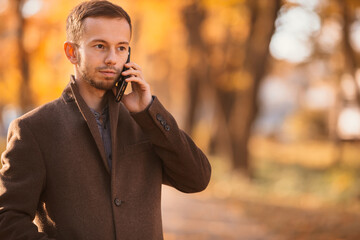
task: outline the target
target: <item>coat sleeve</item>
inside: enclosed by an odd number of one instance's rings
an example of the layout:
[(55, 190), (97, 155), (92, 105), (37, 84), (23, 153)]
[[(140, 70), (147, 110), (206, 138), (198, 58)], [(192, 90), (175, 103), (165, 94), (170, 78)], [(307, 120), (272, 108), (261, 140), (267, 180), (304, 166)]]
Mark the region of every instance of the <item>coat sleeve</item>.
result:
[(33, 222), (41, 193), (45, 182), (45, 169), (41, 153), (38, 145), (31, 131), (23, 121), (16, 119), (10, 126), (7, 141), (7, 146), (1, 157), (2, 167), (0, 170), (0, 239), (16, 240), (21, 239), (44, 240), (49, 239), (46, 234), (38, 232), (38, 228)]
[(170, 185), (183, 192), (189, 193), (202, 191), (206, 188), (210, 180), (211, 172), (211, 166), (205, 154), (199, 149), (188, 135), (179, 128), (175, 120), (172, 116), (162, 105), (156, 97), (154, 97), (153, 101), (147, 109), (139, 113), (132, 114), (133, 117), (149, 138), (154, 148), (156, 153), (162, 159), (164, 178), (164, 183)]

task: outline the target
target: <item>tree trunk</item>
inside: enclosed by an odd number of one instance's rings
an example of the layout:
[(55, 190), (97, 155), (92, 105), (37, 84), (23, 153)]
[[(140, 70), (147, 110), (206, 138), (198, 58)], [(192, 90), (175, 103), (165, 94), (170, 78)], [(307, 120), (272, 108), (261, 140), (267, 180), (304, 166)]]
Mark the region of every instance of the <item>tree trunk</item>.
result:
[(188, 66), (188, 88), (189, 104), (186, 122), (185, 127), (187, 132), (191, 133), (193, 129), (196, 122), (196, 112), (199, 108), (199, 104), (201, 101), (201, 96), (200, 92), (203, 86), (205, 85), (208, 78), (207, 74), (206, 53), (206, 45), (201, 35), (202, 25), (206, 17), (206, 12), (196, 0), (191, 4), (182, 10), (184, 11), (182, 12), (188, 36), (189, 54), (190, 58)]
[(16, 14), (18, 22), (17, 35), (18, 55), (19, 63), (19, 67), (21, 75), (22, 80), (21, 81), (19, 92), (19, 102), (22, 112), (26, 112), (30, 110), (33, 106), (33, 102), (30, 85), (29, 57), (29, 55), (26, 51), (23, 43), (24, 39), (24, 34), (25, 30), (26, 22), (22, 14), (22, 7), (25, 1), (23, 0), (15, 0), (14, 2), (15, 6)]
[(354, 83), (356, 87), (357, 91), (356, 92), (356, 99), (358, 104), (360, 104), (360, 87), (356, 80), (356, 71), (359, 66), (357, 57), (355, 52), (351, 45), (350, 40), (350, 26), (352, 22), (354, 19), (354, 12), (350, 10), (347, 3), (348, 2), (343, 0), (339, 0), (339, 3), (342, 11), (343, 21), (344, 19), (343, 36), (343, 41), (346, 59), (346, 65), (348, 69), (344, 70), (347, 71), (353, 76)]
[[(227, 77), (231, 78), (239, 72), (243, 73), (246, 79), (237, 78), (237, 81), (248, 81), (246, 89), (224, 89), (216, 83), (216, 77), (210, 78), (215, 72), (214, 68), (221, 68), (218, 66), (214, 66), (210, 70), (207, 64), (207, 55), (208, 49), (201, 35), (201, 28), (206, 16), (205, 12), (195, 0), (192, 4), (183, 10), (183, 14), (188, 34), (190, 53), (191, 57), (189, 67), (189, 97), (190, 103), (187, 124), (187, 129), (191, 130), (196, 120), (195, 113), (201, 100), (199, 94), (203, 87), (216, 86), (217, 101), (223, 121), (222, 124), (227, 126), (218, 126), (218, 131), (212, 140), (212, 149), (216, 145), (221, 144), (220, 136), (224, 137), (228, 136), (230, 143), (232, 155), (232, 163), (234, 168), (248, 172), (249, 168), (248, 156), (249, 154), (247, 147), (251, 132), (251, 126), (256, 117), (257, 109), (257, 94), (261, 80), (265, 74), (269, 53), (268, 47), (275, 28), (274, 23), (281, 4), (281, 0), (271, 1), (263, 0), (249, 1), (247, 2), (252, 13), (250, 22), (251, 26), (250, 34), (245, 47), (236, 42), (229, 32), (228, 40), (223, 43), (224, 48), (228, 49), (229, 59), (224, 65), (226, 65), (218, 72), (223, 73), (225, 68)], [(238, 57), (245, 50), (245, 60)], [(207, 72), (211, 71), (211, 75)]]
[[(243, 69), (247, 76), (251, 76), (249, 87), (244, 91), (238, 91), (236, 94), (234, 107), (231, 113), (229, 126), (233, 149), (232, 163), (234, 168), (242, 171), (251, 175), (249, 171), (250, 169), (248, 144), (251, 133), (252, 124), (256, 118), (258, 110), (257, 97), (258, 99), (258, 92), (262, 78), (266, 75), (267, 65), (269, 58), (269, 45), (275, 29), (274, 23), (281, 5), (281, 0), (271, 1), (259, 0), (256, 5), (252, 5), (253, 13), (257, 15), (253, 17), (254, 25), (248, 40), (248, 46), (246, 50), (246, 55)], [(254, 1), (250, 1), (250, 4), (255, 4)]]

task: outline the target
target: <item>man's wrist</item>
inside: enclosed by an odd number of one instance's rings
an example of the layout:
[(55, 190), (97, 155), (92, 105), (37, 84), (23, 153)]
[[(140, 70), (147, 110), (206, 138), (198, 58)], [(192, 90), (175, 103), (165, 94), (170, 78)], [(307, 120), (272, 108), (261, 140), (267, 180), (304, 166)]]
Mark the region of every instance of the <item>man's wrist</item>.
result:
[(135, 114), (145, 112), (150, 108), (151, 104), (152, 104), (155, 97), (153, 96), (151, 96), (149, 103), (141, 110), (140, 111), (132, 112), (130, 113)]

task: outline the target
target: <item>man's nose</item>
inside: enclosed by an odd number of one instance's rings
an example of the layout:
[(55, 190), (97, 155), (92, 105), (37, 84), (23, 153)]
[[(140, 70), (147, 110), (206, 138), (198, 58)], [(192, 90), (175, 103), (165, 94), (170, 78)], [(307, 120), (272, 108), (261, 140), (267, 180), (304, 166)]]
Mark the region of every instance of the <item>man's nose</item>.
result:
[(108, 65), (115, 65), (116, 63), (116, 55), (115, 50), (111, 49), (108, 52), (108, 53), (105, 59), (105, 64)]

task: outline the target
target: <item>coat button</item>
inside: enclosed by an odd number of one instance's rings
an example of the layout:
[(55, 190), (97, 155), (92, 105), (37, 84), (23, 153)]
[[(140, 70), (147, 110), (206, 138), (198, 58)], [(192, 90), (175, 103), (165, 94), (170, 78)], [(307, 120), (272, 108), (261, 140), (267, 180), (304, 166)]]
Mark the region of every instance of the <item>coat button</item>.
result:
[(122, 200), (121, 200), (117, 198), (115, 198), (114, 201), (115, 205), (119, 207), (122, 203)]
[(162, 126), (165, 126), (166, 125), (166, 121), (165, 120), (161, 120), (160, 122)]
[(165, 127), (164, 127), (166, 131), (170, 131), (170, 126), (169, 125), (165, 125)]
[(162, 115), (158, 113), (157, 115), (156, 113), (156, 119), (160, 121), (164, 119), (163, 118)]

